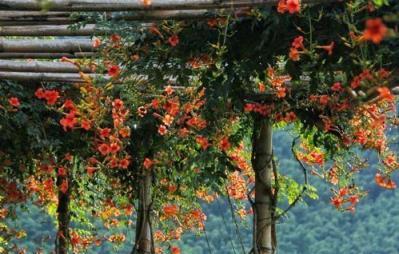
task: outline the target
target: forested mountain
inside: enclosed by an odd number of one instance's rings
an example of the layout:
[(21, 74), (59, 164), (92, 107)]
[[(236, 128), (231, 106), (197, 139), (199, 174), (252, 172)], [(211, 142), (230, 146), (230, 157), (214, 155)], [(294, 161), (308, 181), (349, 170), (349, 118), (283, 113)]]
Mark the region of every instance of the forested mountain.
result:
[[(308, 200), (294, 208), (286, 218), (282, 219), (278, 225), (278, 237), (279, 253), (286, 254), (335, 254), (339, 253), (352, 254), (388, 254), (399, 253), (399, 232), (396, 225), (399, 220), (399, 193), (395, 191), (388, 191), (375, 186), (373, 178), (374, 170), (367, 170), (360, 175), (359, 184), (369, 191), (368, 196), (362, 200), (354, 214), (338, 212), (329, 202), (329, 186), (323, 183), (317, 178), (310, 178), (311, 182), (322, 194), (317, 201)], [(186, 235), (179, 244), (182, 248), (182, 253), (203, 254), (213, 253), (222, 254), (243, 254), (243, 247), (248, 254), (251, 238), (251, 221), (243, 221), (236, 217), (237, 227), (233, 220), (229, 203), (225, 200), (220, 200), (210, 205), (205, 205), (207, 213), (206, 235)], [(32, 253), (36, 250), (41, 249), (46, 253), (51, 253), (54, 237), (54, 223), (52, 219), (33, 205), (26, 211), (19, 209), (17, 220), (9, 222), (13, 227), (24, 228), (28, 234), (16, 244), (20, 247), (24, 246), (29, 249), (28, 253)], [(279, 164), (283, 172), (293, 175), (300, 176), (300, 171), (292, 157), (290, 147), (292, 136), (287, 132), (280, 132), (275, 134), (276, 155), (279, 159)], [(127, 235), (126, 245), (117, 247), (109, 245), (103, 245), (95, 249), (90, 249), (87, 253), (120, 253), (125, 254), (130, 253), (133, 240), (133, 228), (124, 228), (123, 232)], [(372, 167), (373, 156), (371, 153), (369, 156)], [(98, 223), (99, 230), (105, 229)]]
[[(309, 200), (294, 208), (290, 214), (278, 224), (278, 239), (279, 253), (286, 254), (335, 254), (339, 253), (352, 254), (386, 254), (399, 253), (399, 232), (396, 227), (399, 220), (399, 193), (395, 191), (387, 191), (376, 186), (373, 179), (375, 170), (363, 171), (358, 180), (360, 185), (364, 187), (370, 193), (362, 200), (354, 214), (338, 212), (330, 203), (329, 186), (318, 179), (310, 177), (311, 184), (317, 187), (321, 195), (317, 201)], [(235, 226), (231, 219), (231, 215), (227, 202), (222, 202), (211, 207), (207, 224), (207, 233), (213, 253), (243, 253)], [(276, 151), (283, 171), (299, 175), (300, 169), (291, 157), (290, 146), (291, 142), (288, 133), (281, 132), (275, 135)], [(203, 237), (199, 239), (187, 238), (182, 245), (186, 251), (183, 253), (210, 253)], [(247, 253), (251, 237), (250, 222), (240, 224), (240, 234), (244, 241)], [(368, 157), (373, 168), (373, 154)]]

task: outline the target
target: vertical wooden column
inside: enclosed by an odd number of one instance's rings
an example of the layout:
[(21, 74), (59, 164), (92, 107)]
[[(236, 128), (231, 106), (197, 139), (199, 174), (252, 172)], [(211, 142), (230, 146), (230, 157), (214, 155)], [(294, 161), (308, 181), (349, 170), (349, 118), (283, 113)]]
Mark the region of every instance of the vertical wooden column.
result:
[(272, 181), (273, 169), (272, 158), (273, 154), (272, 143), (272, 122), (268, 119), (255, 119), (253, 131), (253, 140), (252, 165), (256, 175), (255, 178), (255, 201), (254, 205), (255, 211), (254, 244), (253, 249), (256, 254), (275, 254), (274, 237), (274, 220), (273, 216), (274, 212), (274, 198), (272, 190)]

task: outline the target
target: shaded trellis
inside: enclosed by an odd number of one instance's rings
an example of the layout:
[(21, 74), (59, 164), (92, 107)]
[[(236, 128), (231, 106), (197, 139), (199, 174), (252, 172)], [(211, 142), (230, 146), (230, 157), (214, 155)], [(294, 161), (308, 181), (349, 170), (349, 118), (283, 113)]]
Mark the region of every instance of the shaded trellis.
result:
[[(75, 11), (94, 12), (102, 11), (105, 18), (110, 20), (139, 21), (147, 22), (161, 20), (204, 19), (225, 14), (246, 15), (245, 10), (255, 7), (269, 6), (277, 4), (278, 0), (189, 0), (157, 0), (146, 3), (142, 0), (119, 0), (115, 1), (95, 0), (81, 0), (77, 1), (65, 0), (52, 1), (44, 7), (40, 2), (33, 0), (0, 0), (0, 78), (4, 79), (25, 81), (26, 80), (67, 82), (75, 82), (79, 80), (79, 76), (71, 63), (66, 63), (51, 65), (56, 61), (50, 59), (59, 59), (63, 57), (78, 58), (95, 57), (95, 50), (92, 46), (90, 36), (95, 35), (101, 35), (107, 32), (97, 28), (93, 21), (84, 21), (88, 24), (81, 28), (72, 30), (69, 26), (84, 20), (84, 16), (74, 13)], [(15, 59), (45, 59), (48, 61), (33, 62), (15, 61)], [(337, 0), (304, 0), (303, 3), (333, 2)], [(68, 38), (58, 39), (42, 39), (43, 36), (65, 36)], [(37, 39), (26, 39), (33, 36)], [(6, 36), (13, 36), (12, 40)], [(78, 35), (79, 39), (73, 38)]]
[[(278, 0), (154, 0), (150, 1), (136, 0), (118, 0), (114, 1), (100, 0), (56, 0), (45, 4), (35, 0), (0, 0), (0, 70), (2, 79), (19, 80), (25, 80), (54, 81), (54, 76), (58, 73), (62, 74), (56, 81), (76, 82), (75, 75), (76, 71), (71, 71), (71, 63), (56, 64), (58, 72), (54, 68), (48, 69), (44, 68), (62, 57), (75, 58), (84, 58), (95, 57), (96, 49), (91, 46), (91, 35), (104, 35), (107, 31), (97, 28), (94, 20), (85, 20), (85, 16), (76, 12), (102, 12), (103, 17), (108, 20), (139, 21), (148, 22), (162, 20), (205, 19), (230, 14), (237, 16), (245, 16), (251, 8), (277, 5)], [(42, 68), (31, 68), (33, 63), (25, 63), (20, 59), (40, 59), (51, 60), (51, 62), (39, 63)], [(302, 0), (302, 4), (315, 4), (335, 2), (339, 0)], [(70, 26), (84, 20), (86, 25), (77, 29), (70, 29)], [(57, 37), (62, 36), (67, 37), (62, 39), (41, 39), (45, 36)], [(17, 59), (20, 61), (9, 62)], [(11, 35), (13, 39), (7, 39)], [(33, 41), (30, 37), (35, 37)], [(65, 77), (64, 81), (61, 77)]]

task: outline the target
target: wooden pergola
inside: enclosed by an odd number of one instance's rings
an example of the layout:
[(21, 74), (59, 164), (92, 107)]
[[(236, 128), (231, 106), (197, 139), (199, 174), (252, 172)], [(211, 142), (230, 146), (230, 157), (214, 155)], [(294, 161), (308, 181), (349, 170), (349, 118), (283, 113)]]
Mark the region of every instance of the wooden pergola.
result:
[[(84, 67), (80, 70), (72, 63), (61, 61), (61, 57), (76, 58), (91, 58), (96, 57), (96, 50), (92, 44), (92, 36), (108, 33), (97, 26), (95, 22), (91, 21), (84, 27), (73, 31), (69, 26), (85, 20), (78, 12), (101, 12), (106, 20), (139, 21), (145, 24), (158, 20), (172, 20), (205, 19), (228, 14), (243, 15), (252, 8), (276, 5), (280, 0), (52, 0), (43, 6), (39, 0), (0, 0), (0, 80), (12, 80), (27, 83), (40, 82), (78, 83), (83, 81), (79, 72), (83, 71), (92, 78), (110, 78), (103, 74), (94, 73), (89, 67)], [(272, 213), (272, 181), (273, 159), (272, 131), (273, 127), (271, 121), (254, 120), (254, 132), (259, 134), (252, 140), (253, 149), (251, 161), (255, 175), (255, 202), (252, 204), (254, 208), (254, 247), (262, 249), (262, 253), (269, 253), (274, 244), (272, 238)], [(152, 177), (150, 173), (145, 172), (142, 182), (143, 187), (138, 213), (145, 214), (150, 210)], [(145, 253), (149, 253), (147, 248), (151, 233), (149, 220), (144, 216), (137, 225), (144, 225), (141, 234), (136, 240)], [(245, 100), (247, 96), (252, 101), (265, 101), (265, 96), (270, 99), (274, 94), (242, 95)], [(344, 0), (301, 0), (302, 4), (330, 3)], [(376, 88), (364, 92), (364, 97), (369, 101), (376, 99)], [(61, 233), (67, 232), (69, 220), (63, 218), (59, 219), (64, 225), (59, 229)], [(67, 206), (64, 201), (65, 211), (58, 212), (68, 218)], [(399, 94), (399, 87), (391, 88), (393, 92)], [(355, 91), (349, 91), (352, 96), (358, 96)], [(261, 209), (264, 213), (258, 213), (256, 209)], [(399, 76), (396, 69), (395, 78)], [(60, 241), (65, 242), (65, 236)], [(69, 235), (65, 233), (60, 235), (64, 236)], [(258, 100), (255, 96), (261, 96)], [(262, 235), (261, 239), (256, 239)]]
[[(95, 35), (102, 35), (106, 32), (98, 29), (94, 23), (89, 21), (86, 26), (77, 30), (73, 30), (68, 27), (84, 19), (80, 15), (70, 15), (75, 12), (102, 12), (105, 19), (116, 20), (149, 22), (159, 20), (205, 19), (228, 13), (241, 13), (243, 9), (266, 6), (276, 5), (279, 0), (154, 0), (148, 1), (136, 0), (53, 0), (44, 7), (36, 0), (0, 0), (0, 79), (23, 81), (33, 80), (40, 81), (75, 82), (80, 80), (77, 68), (70, 63), (60, 61), (61, 57), (76, 58), (85, 58), (95, 56), (95, 50), (92, 46), (91, 37)], [(338, 0), (302, 0), (302, 3), (334, 2)], [(48, 39), (49, 35), (56, 39)], [(94, 76), (99, 74), (90, 74)], [(87, 68), (85, 71), (90, 72)]]
[[(79, 12), (100, 12), (106, 20), (140, 21), (144, 25), (159, 20), (173, 20), (206, 19), (228, 14), (241, 15), (246, 15), (251, 8), (276, 5), (280, 0), (52, 0), (44, 6), (38, 0), (0, 0), (0, 79), (23, 81), (76, 82), (81, 81), (77, 68), (71, 63), (61, 61), (61, 57), (76, 58), (91, 58), (96, 56), (96, 50), (92, 45), (92, 35), (103, 35), (107, 32), (97, 27), (94, 21), (85, 19)], [(301, 0), (302, 4), (315, 4), (336, 2), (341, 0)], [(84, 20), (87, 25), (78, 29), (70, 29), (70, 26)], [(108, 77), (104, 75), (92, 73), (88, 67), (82, 70), (94, 77)]]

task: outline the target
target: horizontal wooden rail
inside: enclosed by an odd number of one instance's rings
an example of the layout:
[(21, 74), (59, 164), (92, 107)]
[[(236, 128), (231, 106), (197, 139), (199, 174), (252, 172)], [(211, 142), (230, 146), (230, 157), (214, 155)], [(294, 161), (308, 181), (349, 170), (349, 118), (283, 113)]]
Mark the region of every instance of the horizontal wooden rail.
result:
[(31, 11), (24, 11), (0, 10), (0, 21), (21, 20), (35, 20), (39, 21), (44, 20), (51, 18), (63, 18), (70, 17), (71, 13), (72, 12), (53, 12)]
[[(176, 10), (209, 9), (231, 8), (264, 6), (277, 4), (280, 0), (151, 0), (149, 5), (145, 5), (143, 0), (52, 0), (48, 6), (48, 9), (52, 11), (118, 11), (141, 10)], [(42, 6), (38, 0), (0, 0), (0, 10), (27, 10), (38, 11), (42, 10)], [(303, 3), (334, 2), (338, 0), (302, 0)]]
[(0, 27), (0, 36), (86, 36), (99, 35), (104, 34), (104, 30), (96, 29), (95, 24), (89, 24), (84, 27), (76, 30), (72, 30), (68, 25), (44, 25), (22, 26), (6, 26)]
[(15, 53), (60, 53), (89, 52), (93, 51), (92, 43), (91, 39), (65, 39), (43, 40), (39, 40), (35, 39), (33, 40), (18, 40), (0, 39), (0, 52)]
[[(31, 21), (27, 20), (27, 21), (22, 20), (16, 21), (1, 21), (0, 19), (0, 26), (23, 26), (42, 25), (69, 25), (77, 23), (79, 21), (68, 19), (70, 18), (60, 18), (62, 19), (39, 21)], [(91, 23), (96, 23), (94, 22), (88, 22)]]
[(59, 25), (64, 24), (70, 24), (78, 21), (78, 19), (70, 20), (71, 12), (52, 12), (30, 11), (0, 11), (0, 26), (7, 26), (16, 25), (20, 26), (24, 25), (45, 24), (55, 24)]
[(7, 53), (1, 53), (0, 51), (0, 59), (59, 59), (63, 57), (74, 58), (87, 58), (91, 57), (95, 55), (93, 52), (88, 52), (62, 53), (17, 53), (13, 52)]
[[(74, 64), (67, 62), (61, 62), (41, 61), (25, 60), (27, 61), (4, 60), (0, 60), (0, 71), (21, 72), (33, 72), (56, 73), (78, 73), (79, 69)], [(82, 67), (81, 71), (86, 73), (93, 72), (89, 68)]]
[[(6, 72), (0, 71), (0, 80), (26, 81), (32, 81), (53, 82), (76, 83), (82, 82), (81, 76), (77, 73), (44, 73), (22, 72)], [(86, 74), (94, 79), (98, 78), (102, 78), (109, 79), (110, 77), (104, 75), (94, 74)]]
[[(71, 17), (71, 12), (49, 12), (27, 11), (0, 11), (0, 26), (13, 26), (36, 25), (61, 25), (72, 24), (84, 20), (84, 16), (77, 16)], [(140, 11), (136, 11), (122, 14), (109, 12), (104, 14), (104, 18), (110, 20), (140, 21), (171, 20), (180, 20), (191, 19), (208, 18), (218, 16), (220, 12), (213, 10), (162, 10)], [(87, 23), (93, 23), (96, 21), (88, 20)]]

